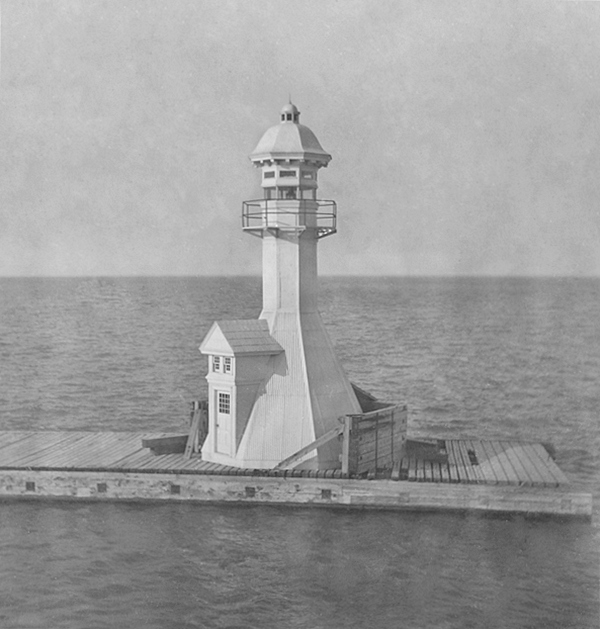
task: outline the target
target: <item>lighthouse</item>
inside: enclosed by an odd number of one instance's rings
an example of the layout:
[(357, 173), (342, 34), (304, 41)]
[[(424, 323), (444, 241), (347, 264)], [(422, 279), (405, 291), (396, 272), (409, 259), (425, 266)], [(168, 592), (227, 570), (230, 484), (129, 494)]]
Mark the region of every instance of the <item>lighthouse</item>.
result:
[(264, 133), (250, 157), (261, 176), (261, 198), (243, 203), (242, 229), (262, 239), (262, 310), (257, 320), (232, 320), (215, 322), (201, 344), (200, 351), (208, 357), (208, 434), (202, 448), (202, 458), (208, 461), (244, 468), (273, 468), (296, 453), (305, 451), (291, 466), (315, 469), (334, 469), (340, 466), (341, 444), (334, 438), (320, 444), (319, 439), (339, 426), (341, 417), (362, 412), (355, 392), (339, 362), (318, 310), (317, 248), (320, 240), (336, 233), (337, 209), (335, 201), (318, 199), (318, 172), (332, 160), (312, 131), (300, 123), (300, 113), (295, 105), (288, 103), (281, 110), (279, 122)]

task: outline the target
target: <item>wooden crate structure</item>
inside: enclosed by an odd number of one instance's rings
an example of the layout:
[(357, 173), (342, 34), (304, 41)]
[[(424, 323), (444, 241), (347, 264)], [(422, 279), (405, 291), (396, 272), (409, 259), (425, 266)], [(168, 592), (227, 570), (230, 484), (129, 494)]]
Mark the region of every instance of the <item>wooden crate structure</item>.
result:
[(342, 473), (352, 475), (376, 474), (378, 470), (391, 470), (395, 463), (399, 463), (403, 455), (407, 431), (407, 406), (392, 405), (377, 409), (367, 413), (347, 415), (343, 418), (342, 465)]

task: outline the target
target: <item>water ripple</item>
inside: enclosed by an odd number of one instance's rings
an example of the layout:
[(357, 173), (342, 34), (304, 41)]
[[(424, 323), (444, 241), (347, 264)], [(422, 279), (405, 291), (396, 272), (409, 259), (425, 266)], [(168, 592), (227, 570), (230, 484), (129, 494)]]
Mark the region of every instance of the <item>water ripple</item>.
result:
[[(7, 503), (0, 506), (0, 627), (123, 627), (166, 628), (217, 627), (379, 628), (532, 627), (597, 627), (597, 529), (576, 523), (534, 522), (519, 518), (265, 508), (212, 507), (188, 505), (51, 505)], [(350, 379), (384, 399), (408, 403), (412, 434), (472, 435), (482, 438), (518, 438), (553, 442), (560, 466), (578, 483), (594, 489), (600, 499), (598, 412), (600, 405), (600, 281), (594, 280), (324, 278), (321, 283), (321, 312)], [(2, 429), (182, 430), (187, 427), (190, 400), (204, 397), (206, 362), (197, 348), (215, 318), (256, 318), (261, 307), (259, 278), (81, 278), (77, 279), (0, 279), (0, 400)]]

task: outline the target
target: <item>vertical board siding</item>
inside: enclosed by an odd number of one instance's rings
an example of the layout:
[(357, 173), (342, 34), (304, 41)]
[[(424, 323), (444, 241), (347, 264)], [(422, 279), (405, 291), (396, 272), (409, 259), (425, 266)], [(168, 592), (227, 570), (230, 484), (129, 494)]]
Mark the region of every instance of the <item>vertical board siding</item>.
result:
[(392, 406), (358, 415), (346, 415), (344, 437), (347, 442), (343, 448), (342, 463), (342, 469), (351, 474), (361, 475), (367, 473), (373, 473), (382, 469), (391, 470), (396, 462), (399, 462), (403, 454), (403, 446), (406, 436), (406, 429), (407, 411), (406, 407)]

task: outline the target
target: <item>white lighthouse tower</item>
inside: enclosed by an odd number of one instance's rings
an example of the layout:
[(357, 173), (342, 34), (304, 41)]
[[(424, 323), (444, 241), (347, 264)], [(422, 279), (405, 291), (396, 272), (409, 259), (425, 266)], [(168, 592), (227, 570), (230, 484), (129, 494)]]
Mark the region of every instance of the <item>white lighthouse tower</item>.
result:
[[(201, 345), (201, 351), (209, 356), (209, 431), (202, 450), (203, 459), (232, 466), (252, 468), (272, 468), (338, 426), (340, 416), (362, 412), (355, 393), (336, 356), (318, 311), (317, 245), (319, 240), (336, 232), (336, 203), (317, 199), (319, 169), (327, 166), (331, 158), (308, 127), (299, 124), (299, 110), (291, 102), (282, 109), (280, 123), (267, 130), (249, 158), (261, 172), (262, 199), (243, 203), (243, 229), (261, 238), (263, 255), (263, 308), (258, 320), (215, 322)], [(339, 441), (331, 440), (302, 456), (293, 466), (326, 469), (339, 468), (341, 448)]]

